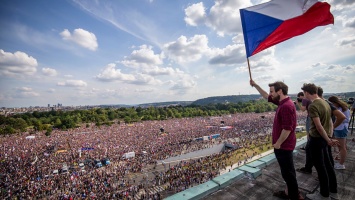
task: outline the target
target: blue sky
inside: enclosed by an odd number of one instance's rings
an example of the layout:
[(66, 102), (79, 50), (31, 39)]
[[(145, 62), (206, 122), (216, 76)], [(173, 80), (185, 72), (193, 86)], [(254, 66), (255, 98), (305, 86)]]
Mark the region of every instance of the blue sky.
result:
[[(39, 0), (33, 1), (11, 0), (2, 0), (0, 6), (0, 107), (46, 106), (60, 103), (64, 106), (111, 104), (133, 104), (172, 101), (190, 101), (212, 96), (247, 94), (257, 94), (256, 90), (250, 86), (240, 19), (239, 9), (258, 4), (265, 1), (255, 0), (225, 0), (205, 1), (183, 0), (176, 1), (168, 0), (77, 0), (55, 1)], [(329, 0), (336, 24), (316, 28), (311, 31), (270, 48), (250, 58), (252, 78), (267, 91), (268, 83), (280, 80), (289, 85), (289, 93), (298, 93), (304, 82), (312, 82), (323, 87), (325, 92), (344, 92), (355, 91), (355, 0)]]

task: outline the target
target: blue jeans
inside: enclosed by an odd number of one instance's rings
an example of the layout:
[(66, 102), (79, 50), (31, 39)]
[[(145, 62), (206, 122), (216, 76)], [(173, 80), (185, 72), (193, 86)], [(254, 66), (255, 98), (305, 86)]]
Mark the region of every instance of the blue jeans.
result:
[(290, 150), (274, 149), (274, 151), (276, 158), (277, 159), (281, 170), (281, 174), (283, 178), (286, 183), (288, 190), (288, 195), (291, 200), (295, 199), (298, 200), (298, 184), (297, 182), (293, 159), (293, 151)]
[(329, 197), (329, 192), (336, 193), (337, 193), (337, 182), (335, 172), (329, 154), (329, 147), (326, 141), (321, 137), (317, 138), (318, 137), (310, 137), (309, 145), (312, 159), (314, 165), (317, 171), (320, 185), (320, 194), (325, 197)]

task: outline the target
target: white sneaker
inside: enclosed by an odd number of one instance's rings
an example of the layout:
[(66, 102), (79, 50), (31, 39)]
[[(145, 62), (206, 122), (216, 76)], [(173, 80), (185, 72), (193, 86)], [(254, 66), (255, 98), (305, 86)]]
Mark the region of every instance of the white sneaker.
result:
[(345, 165), (341, 165), (340, 163), (335, 163), (334, 168), (335, 169), (344, 170), (345, 169)]
[(334, 193), (330, 192), (329, 194), (331, 195), (329, 195), (331, 199), (338, 200), (339, 200), (339, 198), (338, 193)]
[(324, 197), (317, 191), (316, 191), (312, 194), (307, 194), (306, 197), (311, 200), (331, 200), (331, 198), (329, 197)]

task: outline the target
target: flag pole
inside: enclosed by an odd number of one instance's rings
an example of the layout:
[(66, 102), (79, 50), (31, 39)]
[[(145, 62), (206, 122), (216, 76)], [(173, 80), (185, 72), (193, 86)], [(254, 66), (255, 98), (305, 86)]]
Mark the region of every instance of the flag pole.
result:
[(250, 68), (249, 59), (247, 56), (247, 60), (248, 68), (249, 72), (250, 80), (252, 80), (251, 72)]

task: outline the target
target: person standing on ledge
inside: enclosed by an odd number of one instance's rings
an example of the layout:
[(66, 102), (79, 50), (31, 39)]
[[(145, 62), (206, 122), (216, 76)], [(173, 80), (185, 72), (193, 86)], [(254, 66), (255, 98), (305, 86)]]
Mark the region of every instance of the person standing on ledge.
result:
[(274, 193), (273, 195), (284, 199), (298, 200), (303, 198), (299, 193), (298, 189), (298, 185), (296, 177), (296, 173), (293, 160), (293, 151), (296, 145), (296, 138), (295, 131), (297, 122), (296, 109), (294, 103), (288, 95), (288, 86), (284, 83), (279, 81), (269, 84), (270, 91), (269, 94), (265, 91), (258, 85), (252, 80), (250, 80), (250, 85), (256, 88), (263, 98), (268, 99), (268, 103), (269, 102), (273, 103), (278, 106), (274, 119), (272, 134), (272, 143), (274, 148), (274, 152), (277, 160), (279, 164), (281, 170), (281, 174), (287, 186), (286, 190), (279, 191)]

